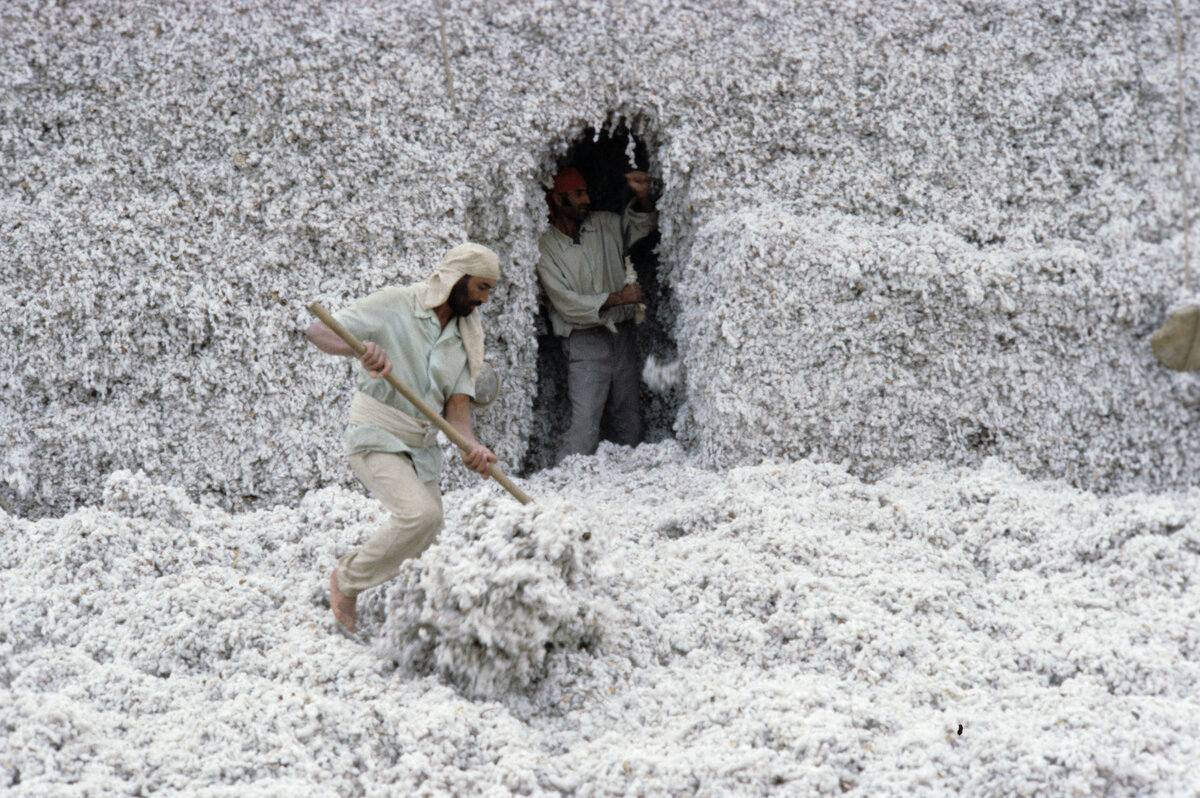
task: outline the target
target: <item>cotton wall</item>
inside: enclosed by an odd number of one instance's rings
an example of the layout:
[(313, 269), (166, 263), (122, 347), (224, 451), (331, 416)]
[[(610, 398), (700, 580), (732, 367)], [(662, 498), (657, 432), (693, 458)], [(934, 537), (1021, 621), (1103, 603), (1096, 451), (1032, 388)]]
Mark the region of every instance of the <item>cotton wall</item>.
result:
[[(709, 272), (697, 270), (695, 282), (707, 290), (687, 292), (684, 313), (706, 319), (688, 339), (690, 414), (679, 427), (720, 466), (777, 457), (848, 461), (855, 472), (871, 478), (895, 463), (932, 459), (975, 464), (989, 454), (1017, 464), (1024, 470), (1109, 488), (1151, 473), (1159, 482), (1187, 483), (1185, 434), (1197, 393), (1193, 386), (1162, 379), (1167, 395), (1152, 394), (1161, 367), (1145, 354), (1145, 321), (1162, 310), (1142, 292), (1153, 276), (1124, 258), (1125, 275), (1074, 241), (981, 249), (935, 224), (882, 226), (841, 214), (808, 215), (737, 213), (703, 227), (698, 243), (712, 247), (736, 238), (725, 263)], [(1126, 278), (1143, 271), (1141, 284)]]
[[(103, 1), (65, 5), (8, 4), (0, 23), (0, 286), (1, 424), (0, 499), (23, 514), (53, 513), (97, 500), (104, 474), (126, 467), (224, 506), (287, 500), (328, 481), (351, 482), (340, 445), (352, 367), (305, 344), (309, 300), (336, 308), (384, 284), (422, 278), (445, 248), (470, 237), (500, 251), (506, 277), (486, 310), (490, 357), (505, 382), (501, 400), (477, 415), (478, 432), (512, 468), (521, 464), (535, 420), (536, 238), (545, 226), (540, 184), (581, 129), (623, 114), (647, 144), (662, 187), (660, 273), (686, 378), (676, 432), (710, 466), (807, 455), (848, 462), (863, 476), (918, 457), (969, 463), (996, 454), (1034, 475), (1062, 477), (1087, 487), (1174, 487), (1194, 482), (1198, 443), (1188, 438), (1200, 387), (1155, 365), (1145, 340), (1180, 294), (1182, 262), (1173, 7), (1169, 4), (924, 3), (914, 10), (869, 4), (565, 3), (444, 3), (453, 102), (446, 89), (436, 3), (143, 3)], [(1183, 9), (1185, 119), (1193, 119), (1197, 95), (1196, 9)], [(1188, 130), (1190, 183), (1200, 184), (1194, 131)], [(447, 487), (466, 479), (458, 465), (446, 471)]]

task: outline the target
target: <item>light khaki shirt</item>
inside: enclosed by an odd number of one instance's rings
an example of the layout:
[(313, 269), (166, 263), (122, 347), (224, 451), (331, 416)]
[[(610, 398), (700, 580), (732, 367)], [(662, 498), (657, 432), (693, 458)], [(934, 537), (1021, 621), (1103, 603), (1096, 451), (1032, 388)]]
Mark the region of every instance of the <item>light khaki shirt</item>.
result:
[[(466, 353), (458, 328), (458, 318), (452, 318), (443, 329), (433, 310), (422, 307), (411, 286), (383, 288), (333, 315), (360, 340), (374, 342), (386, 350), (396, 377), (440, 413), (451, 394), (474, 396), (474, 383), (470, 378)], [(369, 450), (409, 455), (419, 478), (426, 482), (436, 478), (444, 463), (438, 443), (424, 447), (411, 446), (374, 424), (358, 423), (348, 425), (345, 435), (346, 452), (351, 455)], [(375, 399), (423, 421), (423, 415), (384, 379), (371, 377), (360, 364), (357, 370), (357, 388)]]
[(566, 338), (574, 330), (602, 326), (615, 330), (617, 324), (633, 318), (634, 305), (623, 305), (600, 310), (610, 293), (620, 291), (625, 284), (624, 250), (650, 233), (657, 225), (657, 212), (642, 213), (634, 210), (631, 203), (622, 216), (606, 211), (593, 211), (580, 226), (579, 243), (552, 226), (542, 236), (539, 242), (540, 258), (537, 267), (539, 278), (550, 302), (550, 318), (554, 334)]

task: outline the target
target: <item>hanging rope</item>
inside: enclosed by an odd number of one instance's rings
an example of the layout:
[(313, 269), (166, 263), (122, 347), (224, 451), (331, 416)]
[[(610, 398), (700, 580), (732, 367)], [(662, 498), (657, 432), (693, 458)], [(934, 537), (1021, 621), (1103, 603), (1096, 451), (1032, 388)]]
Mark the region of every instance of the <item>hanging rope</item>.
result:
[(437, 0), (437, 5), (440, 24), (440, 30), (441, 46), (448, 93), (452, 111), (457, 116), (456, 104), (448, 54), (446, 39), (445, 21), (442, 0)]
[(1179, 0), (1174, 0), (1177, 41), (1177, 51), (1178, 113), (1180, 160), (1180, 173), (1182, 197), (1183, 231), (1183, 246), (1185, 285), (1186, 291), (1191, 292), (1189, 232), (1187, 166), (1187, 151), (1184, 109), (1184, 98), (1182, 60), (1182, 29), (1180, 5)]

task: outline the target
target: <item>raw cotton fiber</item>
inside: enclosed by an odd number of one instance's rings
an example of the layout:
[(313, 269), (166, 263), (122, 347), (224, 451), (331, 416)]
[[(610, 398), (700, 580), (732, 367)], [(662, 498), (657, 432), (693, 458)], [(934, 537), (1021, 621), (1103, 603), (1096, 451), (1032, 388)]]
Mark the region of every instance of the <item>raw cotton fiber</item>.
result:
[(659, 393), (667, 393), (678, 387), (681, 380), (681, 373), (682, 369), (680, 361), (676, 360), (665, 362), (661, 361), (653, 354), (649, 354), (645, 361), (642, 373), (642, 381), (653, 391)]
[[(1176, 79), (1173, 4), (1167, 0), (1104, 3), (588, 2), (446, 0), (436, 3), (84, 0), (63, 4), (20, 0), (0, 12), (0, 791), (17, 795), (796, 795), (1200, 795), (1200, 598), (1197, 593), (1200, 380), (1156, 365), (1147, 338), (1183, 300), (1180, 151), (1190, 186), (1199, 185), (1200, 5), (1181, 3), (1183, 86)], [(546, 225), (543, 187), (575, 140), (624, 122), (646, 150), (660, 194), (656, 324), (674, 344), (654, 354), (678, 439), (581, 457), (522, 478), (538, 507), (523, 508), (449, 458), (446, 527), (434, 549), (358, 601), (363, 642), (336, 634), (327, 603), (328, 569), (374, 530), (385, 511), (355, 488), (341, 447), (353, 366), (305, 343), (311, 300), (334, 310), (382, 286), (423, 279), (447, 248), (471, 238), (500, 252), (503, 277), (483, 313), (501, 396), (475, 416), (477, 432), (511, 471), (524, 461), (538, 417), (536, 241)]]
[(736, 238), (739, 243), (708, 270), (697, 265), (695, 279), (679, 293), (684, 315), (705, 319), (683, 343), (689, 367), (687, 393), (704, 401), (690, 401), (677, 429), (712, 465), (727, 466), (773, 456), (845, 461), (857, 473), (877, 475), (890, 464), (935, 458), (955, 463), (979, 463), (987, 456), (1001, 457), (1027, 473), (1052, 473), (1099, 488), (1129, 487), (1153, 473), (1164, 482), (1187, 484), (1191, 470), (1184, 457), (1200, 385), (1191, 375), (1173, 376), (1148, 353), (1149, 320), (1159, 318), (1158, 307), (1126, 276), (1109, 269), (1093, 251), (1068, 241), (981, 249), (934, 225), (882, 227), (842, 213), (799, 215), (775, 211), (731, 214), (698, 232), (698, 246), (706, 250)]
[[(1191, 796), (1200, 792), (1200, 619), (1198, 494), (1099, 496), (1056, 482), (1029, 480), (995, 458), (976, 468), (910, 466), (867, 484), (838, 466), (801, 460), (714, 471), (699, 469), (674, 442), (631, 450), (604, 445), (596, 457), (574, 457), (524, 483), (541, 508), (521, 508), (492, 484), (451, 492), (442, 539), (392, 585), (362, 595), (359, 615), (370, 646), (334, 634), (323, 587), (335, 557), (370, 533), (382, 509), (364, 496), (335, 487), (309, 493), (300, 503), (236, 515), (192, 502), (182, 492), (126, 472), (107, 480), (101, 505), (40, 522), (0, 515), (0, 790), (13, 795), (132, 795), (158, 789), (185, 794), (494, 795), (1035, 795)], [(395, 662), (395, 635), (425, 622), (432, 642), (412, 661)], [(542, 647), (540, 666), (502, 673), (483, 651), (512, 651), (515, 661)], [(570, 613), (580, 606), (597, 613), (599, 635)]]
[(592, 529), (568, 509), (502, 502), (485, 496), (469, 500), (463, 512), (467, 524), (405, 571), (392, 593), (385, 630), (390, 657), (419, 672), (436, 672), (472, 695), (488, 696), (528, 688), (545, 675), (547, 653), (556, 648), (574, 649), (594, 646), (600, 639), (601, 608), (597, 606), (590, 573)]
[[(227, 509), (271, 506), (331, 483), (351, 485), (340, 442), (350, 391), (351, 366), (304, 343), (310, 300), (334, 309), (385, 285), (422, 279), (447, 247), (472, 238), (500, 252), (504, 277), (484, 313), (502, 396), (477, 419), (482, 439), (518, 468), (536, 426), (536, 240), (546, 226), (543, 186), (578, 135), (624, 118), (647, 150), (660, 196), (659, 312), (688, 376), (676, 399), (678, 436), (708, 464), (754, 464), (764, 451), (844, 462), (858, 475), (875, 475), (916, 455), (962, 464), (1000, 456), (1030, 475), (1062, 478), (1081, 487), (1162, 490), (1196, 482), (1198, 385), (1156, 366), (1147, 342), (1182, 283), (1179, 153), (1187, 143), (1189, 184), (1200, 185), (1195, 125), (1178, 128), (1179, 91), (1189, 121), (1200, 99), (1200, 5), (1182, 3), (1184, 85), (1176, 79), (1173, 4), (1168, 0), (1049, 5), (1039, 0), (997, 3), (444, 2), (445, 68), (441, 19), (433, 3), (219, 0), (203, 3), (84, 0), (63, 4), (8, 2), (0, 25), (0, 365), (0, 501), (29, 518), (98, 503), (104, 475), (130, 469)], [(444, 474), (446, 488), (471, 484), (457, 465)]]

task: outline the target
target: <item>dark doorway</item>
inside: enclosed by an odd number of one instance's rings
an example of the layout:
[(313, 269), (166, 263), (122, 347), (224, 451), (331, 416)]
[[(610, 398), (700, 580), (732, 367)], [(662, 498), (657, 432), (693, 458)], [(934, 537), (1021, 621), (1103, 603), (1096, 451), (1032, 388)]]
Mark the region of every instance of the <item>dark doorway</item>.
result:
[[(575, 165), (586, 179), (593, 209), (622, 213), (633, 197), (625, 179), (625, 173), (633, 169), (651, 172), (650, 153), (640, 137), (631, 132), (623, 118), (616, 118), (598, 132), (590, 126), (573, 142), (566, 155), (558, 160), (557, 169)], [(539, 310), (538, 333), (538, 387), (533, 408), (534, 422), (523, 471), (527, 473), (554, 465), (556, 451), (569, 424), (570, 410), (567, 398), (566, 367), (560, 339), (551, 332), (543, 296)], [(655, 252), (659, 237), (656, 232), (631, 246), (629, 254), (647, 298), (646, 320), (637, 330), (639, 354), (644, 365), (647, 356), (652, 355), (662, 362), (674, 362), (676, 351), (670, 331), (673, 325), (669, 292), (658, 280), (658, 262)], [(656, 442), (673, 436), (673, 425), (679, 400), (676, 389), (664, 394), (652, 392), (644, 384), (640, 391), (645, 442)], [(661, 187), (655, 183), (654, 192), (659, 197)], [(602, 439), (607, 439), (607, 430), (602, 428)]]

